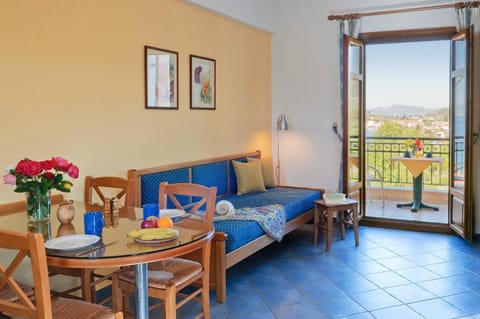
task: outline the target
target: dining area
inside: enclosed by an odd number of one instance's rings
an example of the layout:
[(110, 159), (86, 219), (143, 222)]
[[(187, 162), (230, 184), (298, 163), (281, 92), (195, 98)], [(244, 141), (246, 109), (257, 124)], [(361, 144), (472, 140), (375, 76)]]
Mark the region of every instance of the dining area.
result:
[[(166, 228), (142, 228), (142, 222), (147, 219), (143, 208), (132, 205), (136, 187), (133, 181), (117, 177), (95, 177), (87, 176), (85, 184), (85, 201), (66, 200), (62, 193), (49, 196), (49, 216), (40, 220), (34, 220), (29, 213), (29, 200), (0, 203), (0, 317), (57, 318), (149, 318), (149, 298), (155, 298), (156, 305), (163, 308), (164, 318), (176, 318), (177, 309), (193, 300), (199, 300), (201, 312), (197, 317), (210, 318), (209, 296), (210, 244), (214, 234), (213, 221), (217, 188), (193, 184), (172, 184), (160, 183), (159, 188), (159, 202), (156, 206), (156, 216), (147, 218), (153, 220), (172, 211), (181, 212), (171, 218), (173, 224)], [(106, 302), (97, 299), (97, 285), (102, 288), (111, 285), (111, 294)], [(65, 312), (68, 306), (58, 306), (65, 302), (73, 307), (87, 307), (89, 313), (73, 311), (67, 316)], [(139, 232), (154, 233), (147, 239), (132, 235)], [(66, 277), (74, 278), (69, 286), (80, 286), (64, 288)], [(134, 305), (130, 305), (131, 295), (135, 296)]]

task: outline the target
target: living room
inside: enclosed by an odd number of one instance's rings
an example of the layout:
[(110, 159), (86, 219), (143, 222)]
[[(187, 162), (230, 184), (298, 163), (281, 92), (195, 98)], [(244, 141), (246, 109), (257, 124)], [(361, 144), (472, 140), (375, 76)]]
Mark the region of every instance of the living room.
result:
[[(39, 160), (56, 156), (68, 158), (80, 168), (80, 178), (75, 181), (69, 199), (83, 199), (83, 177), (103, 175), (125, 176), (128, 169), (150, 167), (257, 150), (261, 150), (263, 156), (276, 158), (276, 121), (279, 114), (286, 114), (290, 127), (286, 134), (282, 134), (281, 184), (324, 188), (332, 192), (337, 190), (341, 155), (341, 146), (331, 129), (333, 123), (339, 123), (341, 118), (339, 92), (338, 22), (328, 20), (327, 15), (406, 5), (402, 0), (384, 1), (379, 8), (377, 1), (292, 1), (288, 0), (254, 1), (214, 1), (190, 1), (172, 0), (150, 1), (67, 1), (48, 0), (40, 2), (31, 1), (2, 4), (0, 33), (3, 44), (0, 83), (3, 89), (0, 99), (3, 118), (0, 140), (4, 151), (0, 161), (0, 167), (5, 168), (26, 157)], [(179, 110), (154, 110), (145, 108), (144, 49), (146, 45), (178, 52)], [(455, 15), (452, 8), (432, 11), (363, 18), (361, 27), (363, 32), (447, 26), (455, 25)], [(189, 55), (197, 55), (216, 60), (216, 110), (196, 110), (190, 108)], [(15, 194), (7, 184), (0, 187), (0, 203), (24, 198), (24, 194)], [(416, 1), (415, 5), (440, 4), (449, 1)], [(479, 79), (480, 64), (475, 63), (474, 78)], [(480, 180), (480, 171), (475, 163), (474, 180)], [(480, 218), (475, 218), (475, 234), (480, 231)], [(480, 152), (476, 147), (473, 154), (478, 160)], [(476, 202), (475, 217), (479, 217), (480, 211)], [(480, 190), (476, 184), (475, 197), (479, 196)], [(479, 60), (479, 53), (476, 49), (475, 60)], [(476, 106), (480, 97), (474, 95)], [(478, 126), (478, 114), (474, 116)]]

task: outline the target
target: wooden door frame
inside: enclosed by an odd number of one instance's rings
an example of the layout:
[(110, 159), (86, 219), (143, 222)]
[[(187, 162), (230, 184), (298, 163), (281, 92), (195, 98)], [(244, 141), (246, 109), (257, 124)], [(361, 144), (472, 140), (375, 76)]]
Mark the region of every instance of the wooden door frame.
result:
[[(343, 106), (342, 104), (343, 137), (342, 147), (343, 165), (342, 169), (344, 173), (343, 182), (343, 191), (347, 196), (353, 192), (359, 192), (360, 202), (360, 213), (362, 218), (364, 214), (364, 189), (365, 185), (364, 178), (365, 175), (363, 162), (364, 162), (363, 156), (359, 156), (358, 166), (360, 183), (351, 188), (349, 178), (345, 178), (345, 172), (349, 172), (349, 157), (350, 153), (349, 132), (348, 128), (349, 122), (349, 102), (350, 78), (351, 74), (348, 69), (344, 67), (343, 78)], [(360, 105), (360, 122), (364, 124), (364, 110), (365, 106), (363, 102), (365, 99), (365, 87), (364, 83), (365, 65), (365, 61), (364, 46), (363, 42), (348, 36), (345, 36), (343, 42), (343, 47), (344, 51), (343, 58), (343, 65), (346, 66), (349, 59), (348, 50), (350, 43), (354, 43), (354, 44), (362, 47), (361, 65), (362, 85), (362, 89), (360, 93), (362, 97)], [(360, 127), (359, 136), (359, 151), (362, 155), (363, 153), (365, 141), (364, 130), (364, 125)]]
[[(365, 46), (369, 44), (390, 43), (411, 42), (419, 41), (442, 40), (450, 40), (453, 35), (457, 33), (455, 26), (447, 26), (445, 27), (414, 29), (398, 30), (374, 32), (360, 33), (359, 38), (364, 44)], [(373, 217), (369, 217), (368, 215), (364, 215), (362, 223), (366, 225), (370, 225), (393, 228), (411, 230), (435, 232), (448, 233), (452, 232), (448, 224), (443, 224), (429, 223), (414, 221), (386, 219)], [(366, 82), (364, 86), (368, 85)]]

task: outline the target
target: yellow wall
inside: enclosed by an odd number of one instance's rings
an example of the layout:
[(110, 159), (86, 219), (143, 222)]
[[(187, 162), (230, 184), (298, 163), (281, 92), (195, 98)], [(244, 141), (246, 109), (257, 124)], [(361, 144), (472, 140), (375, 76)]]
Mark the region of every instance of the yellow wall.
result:
[[(0, 168), (15, 164), (22, 157), (41, 160), (56, 156), (63, 156), (80, 167), (80, 177), (76, 181), (70, 198), (81, 199), (83, 195), (83, 180), (86, 175), (113, 175), (124, 176), (129, 168), (140, 168), (212, 157), (259, 149), (266, 155), (271, 155), (271, 66), (269, 34), (177, 0), (42, 0), (2, 1), (0, 13), (0, 110), (1, 114), (0, 139), (1, 152)], [(179, 52), (179, 110), (145, 110), (144, 105), (144, 44)], [(189, 53), (216, 59), (217, 77), (217, 111), (189, 110)], [(0, 184), (0, 202), (12, 197), (13, 187)]]

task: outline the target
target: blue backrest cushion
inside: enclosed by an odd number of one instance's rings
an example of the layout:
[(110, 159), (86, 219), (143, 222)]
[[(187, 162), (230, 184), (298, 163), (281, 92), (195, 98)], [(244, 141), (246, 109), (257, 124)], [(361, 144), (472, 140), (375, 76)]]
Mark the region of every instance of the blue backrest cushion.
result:
[(196, 184), (200, 184), (208, 187), (217, 186), (217, 196), (227, 193), (228, 189), (228, 185), (227, 182), (228, 178), (227, 161), (222, 161), (224, 162), (219, 162), (206, 164), (192, 167), (192, 183)]
[[(185, 168), (179, 169), (173, 170), (144, 175), (141, 176), (141, 192), (142, 196), (141, 201), (142, 205), (146, 203), (157, 203), (159, 202), (158, 198), (159, 186), (161, 182), (176, 183), (190, 183), (189, 169)], [(188, 197), (184, 198), (179, 201), (183, 204), (188, 203)], [(169, 203), (166, 205), (170, 208), (173, 208), (173, 204)]]

